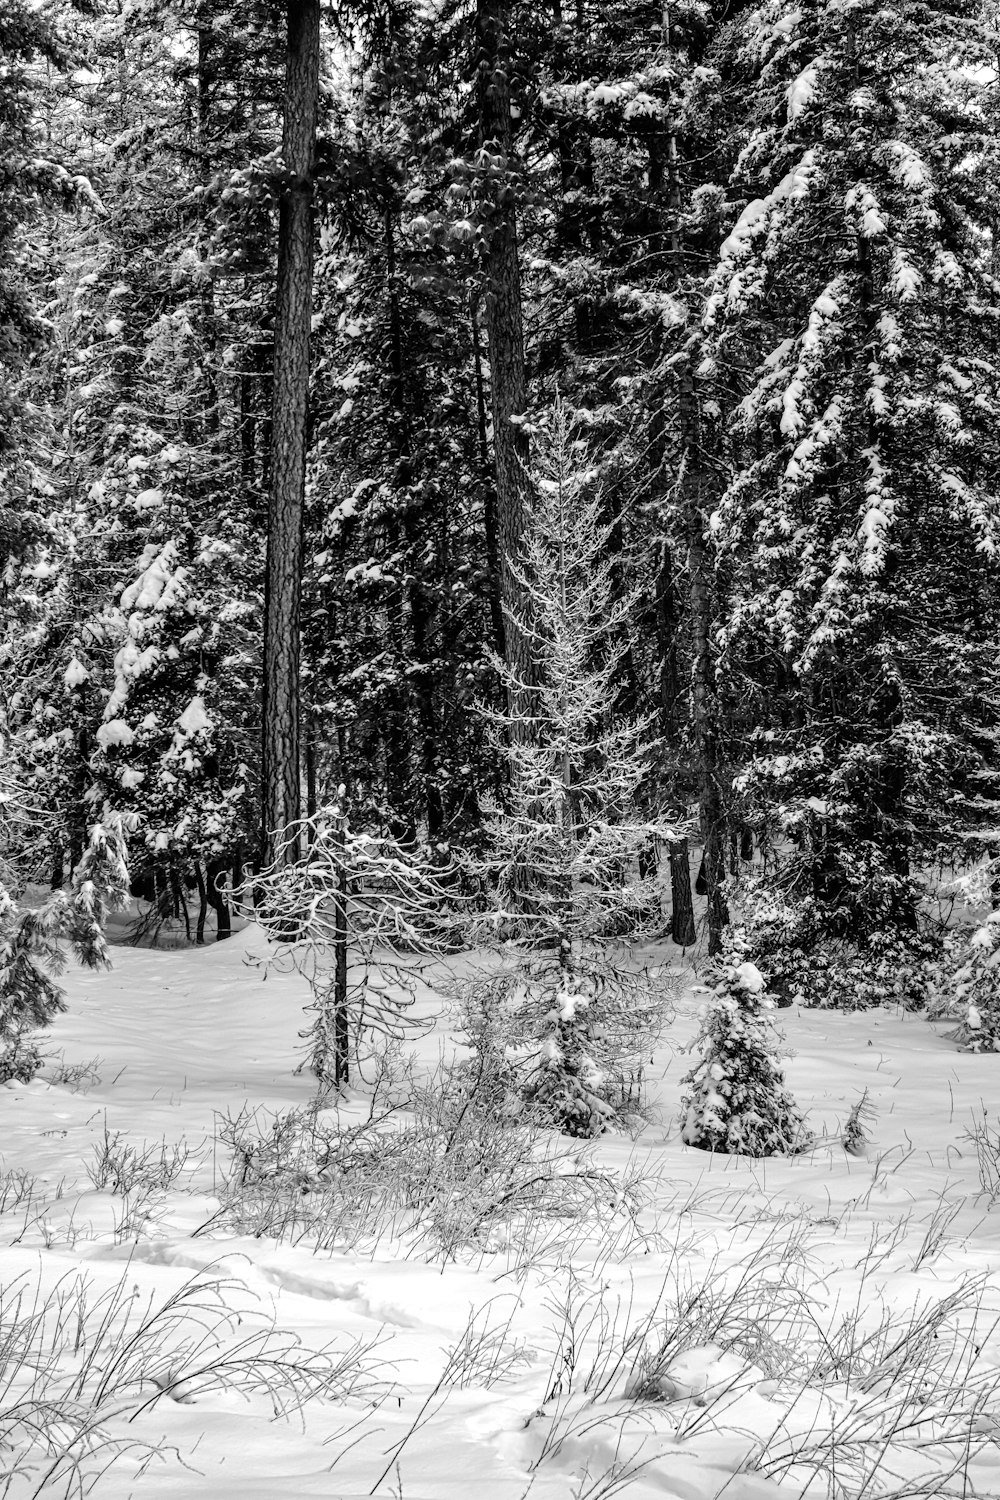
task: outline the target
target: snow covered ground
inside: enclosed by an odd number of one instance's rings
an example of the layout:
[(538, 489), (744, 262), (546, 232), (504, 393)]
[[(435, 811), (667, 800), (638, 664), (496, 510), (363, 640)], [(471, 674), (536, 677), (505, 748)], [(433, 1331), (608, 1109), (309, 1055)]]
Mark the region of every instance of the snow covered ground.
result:
[[(219, 1122), (253, 1113), (265, 1134), (275, 1115), (309, 1103), (310, 1077), (296, 1073), (305, 985), (249, 963), (265, 946), (253, 927), (223, 945), (167, 952), (116, 947), (111, 975), (68, 974), (69, 1009), (45, 1038), (64, 1069), (0, 1091), (0, 1494), (120, 1497), (398, 1497), (402, 1500), (597, 1500), (602, 1497), (762, 1500), (764, 1496), (1000, 1496), (1000, 1218), (983, 1131), (996, 1139), (1000, 1101), (996, 1057), (959, 1054), (939, 1028), (906, 1013), (779, 1012), (792, 1055), (786, 1074), (820, 1142), (802, 1158), (761, 1161), (710, 1157), (681, 1145), (674, 1119), (700, 999), (682, 987), (675, 1020), (647, 1073), (652, 1118), (635, 1135), (602, 1140), (589, 1163), (571, 1142), (550, 1172), (603, 1171), (598, 1209), (574, 1221), (489, 1222), (472, 1246), (443, 1262), (413, 1219), (354, 1225), (346, 1249), (237, 1233), (218, 1210), (229, 1161)], [(847, 1155), (839, 1135), (850, 1108), (866, 1089), (874, 1113), (868, 1154)], [(419, 1065), (431, 1066), (453, 1046), (445, 1017), (415, 1045)], [(367, 1119), (371, 1104), (361, 1093), (339, 1112), (345, 1125)], [(641, 1208), (617, 1185), (642, 1177)]]

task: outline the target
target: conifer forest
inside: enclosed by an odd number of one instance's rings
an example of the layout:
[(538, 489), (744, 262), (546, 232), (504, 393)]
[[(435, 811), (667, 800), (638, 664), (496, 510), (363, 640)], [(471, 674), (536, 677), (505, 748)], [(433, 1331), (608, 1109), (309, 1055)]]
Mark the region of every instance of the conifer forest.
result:
[(1000, 1497), (1000, 385), (1000, 7), (980, 0), (0, 0), (0, 1496), (476, 1500), (895, 1500)]

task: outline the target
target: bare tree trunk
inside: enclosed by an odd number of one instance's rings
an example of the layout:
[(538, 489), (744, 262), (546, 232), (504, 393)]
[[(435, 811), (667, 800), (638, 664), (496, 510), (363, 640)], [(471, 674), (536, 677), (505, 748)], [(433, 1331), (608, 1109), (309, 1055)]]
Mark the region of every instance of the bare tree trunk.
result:
[[(218, 434), (220, 425), (219, 394), (216, 370), (218, 331), (215, 304), (215, 285), (209, 252), (211, 229), (208, 220), (208, 194), (202, 193), (199, 202), (199, 250), (204, 259), (201, 298), (201, 333), (204, 352), (203, 367), (205, 384), (204, 409), (201, 414), (206, 436), (213, 437)], [(202, 0), (197, 17), (197, 129), (202, 184), (207, 186), (212, 174), (210, 162), (211, 142), (210, 135), (212, 87), (214, 71), (211, 53), (212, 27), (207, 5)]]
[(702, 418), (694, 368), (696, 348), (688, 348), (680, 379), (679, 410), (682, 445), (680, 487), (684, 502), (688, 535), (688, 562), (692, 652), (691, 685), (691, 728), (694, 740), (708, 923), (708, 953), (715, 956), (722, 947), (722, 931), (730, 919), (723, 892), (726, 875), (726, 820), (720, 773), (716, 687), (711, 635), (714, 602), (714, 584), (705, 536), (707, 524), (705, 456)]
[[(300, 716), (300, 609), (303, 511), (307, 438), (313, 263), (313, 170), (318, 109), (320, 0), (287, 0), (287, 47), (282, 155), (288, 178), (279, 209), (271, 458), (265, 610), (262, 770), (262, 843), (265, 862), (273, 860), (277, 841), (300, 814), (299, 720)], [(294, 840), (286, 852), (294, 860), (298, 853)]]
[(217, 941), (223, 941), (231, 936), (231, 913), (220, 881), (224, 879), (227, 868), (227, 861), (223, 859), (215, 859), (208, 862), (206, 871), (207, 883), (207, 898), (216, 913), (217, 925)]
[(65, 879), (64, 856), (64, 846), (61, 834), (55, 833), (50, 840), (50, 853), (51, 867), (50, 888), (54, 891), (62, 887)]
[(315, 729), (312, 714), (307, 711), (306, 716), (305, 751), (306, 791), (306, 812), (309, 819), (314, 818), (318, 809), (317, 796), (317, 753)]
[(708, 950), (711, 955), (718, 953), (722, 945), (721, 933), (730, 918), (722, 889), (726, 876), (725, 817), (720, 781), (714, 686), (714, 666), (711, 655), (711, 585), (708, 576), (708, 560), (702, 527), (704, 522), (699, 508), (692, 508), (689, 544), (690, 590), (693, 648), (692, 679), (692, 722), (696, 751), (696, 770), (699, 786), (700, 819), (704, 850), (703, 863), (707, 902), (708, 930)]
[(208, 904), (205, 878), (200, 862), (197, 858), (194, 862), (194, 871), (198, 893), (199, 902), (196, 925), (196, 945), (203, 945), (205, 940), (205, 928)]
[(477, 428), (483, 487), (485, 536), (489, 583), (489, 599), (494, 649), (501, 658), (506, 658), (506, 634), (503, 613), (500, 551), (495, 476), (489, 454), (486, 400), (478, 317), (478, 293), (475, 289), (472, 294), (470, 313), (471, 334), (473, 342), (477, 403)]
[[(487, 230), (485, 317), (488, 341), (502, 602), (510, 610), (518, 608), (522, 592), (510, 568), (518, 558), (523, 528), (528, 443), (519, 422), (525, 411), (526, 393), (521, 288), (514, 186), (509, 179), (501, 182), (491, 209)], [(508, 42), (509, 10), (507, 0), (477, 0), (478, 90), (481, 144), (501, 157), (509, 169), (512, 159)], [(505, 619), (505, 657), (508, 667), (527, 682), (532, 678), (530, 649), (514, 619)]]
[(338, 1088), (349, 1083), (349, 1038), (347, 945), (348, 941), (348, 912), (349, 884), (346, 867), (342, 867), (339, 874), (335, 932), (336, 949), (335, 960), (335, 1081)]
[(684, 947), (693, 946), (696, 937), (688, 842), (686, 838), (671, 841), (669, 848), (669, 857), (671, 892), (671, 938), (678, 945)]

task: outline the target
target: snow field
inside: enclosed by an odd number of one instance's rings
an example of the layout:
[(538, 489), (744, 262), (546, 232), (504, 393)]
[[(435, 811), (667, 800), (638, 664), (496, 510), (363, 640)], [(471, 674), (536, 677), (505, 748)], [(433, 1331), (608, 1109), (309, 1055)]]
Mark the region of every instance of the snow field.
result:
[[(0, 1181), (0, 1495), (288, 1497), (515, 1500), (681, 1497), (685, 1498), (1000, 1496), (1000, 1360), (995, 1057), (960, 1053), (922, 1018), (883, 1010), (856, 1015), (790, 1010), (777, 1016), (792, 1049), (787, 1078), (819, 1141), (802, 1157), (761, 1160), (710, 1156), (683, 1146), (674, 1120), (701, 997), (682, 995), (677, 1019), (648, 1069), (650, 1117), (634, 1138), (609, 1135), (593, 1148), (485, 1129), (435, 1157), (441, 1127), (425, 1099), (412, 1114), (384, 1113), (362, 1087), (341, 1108), (310, 1112), (311, 1079), (296, 1072), (305, 984), (252, 966), (263, 941), (252, 927), (222, 946), (170, 952), (116, 948), (114, 973), (67, 975), (69, 1010), (46, 1035), (55, 1059), (34, 1083), (4, 1088)], [(273, 1141), (277, 1121), (310, 1173), (255, 1176), (222, 1140)], [(412, 1078), (436, 1074), (454, 1046), (445, 1014), (412, 1047)], [(874, 1114), (866, 1155), (848, 1156), (839, 1136), (850, 1108), (866, 1089)], [(316, 1173), (316, 1130), (350, 1143)]]

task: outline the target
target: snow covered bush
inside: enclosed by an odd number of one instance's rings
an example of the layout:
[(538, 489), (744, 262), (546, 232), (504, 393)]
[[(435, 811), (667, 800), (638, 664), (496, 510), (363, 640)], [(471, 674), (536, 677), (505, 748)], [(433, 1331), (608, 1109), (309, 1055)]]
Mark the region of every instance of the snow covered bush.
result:
[(966, 1050), (977, 1052), (1000, 1052), (1000, 910), (993, 910), (969, 936), (959, 966), (952, 975), (949, 989), (960, 1014), (960, 1023), (954, 1036)]
[(825, 989), (824, 971), (828, 966), (818, 953), (819, 931), (813, 904), (808, 897), (794, 899), (773, 876), (754, 875), (740, 882), (736, 899), (742, 928), (753, 950), (764, 956), (770, 992), (780, 1007), (794, 1003), (819, 1004)]
[(823, 932), (822, 915), (811, 895), (790, 891), (779, 881), (756, 876), (741, 884), (738, 901), (743, 931), (766, 972), (768, 990), (779, 1007), (797, 1003), (816, 1008), (856, 1010), (901, 1003), (911, 1010), (926, 1007), (935, 992), (943, 949), (941, 937), (923, 926), (909, 933), (892, 926), (871, 933), (862, 943), (835, 937)]
[(103, 929), (109, 911), (122, 909), (129, 895), (124, 836), (121, 820), (111, 819), (92, 828), (89, 844), (75, 872), (70, 893), (55, 890), (38, 909), (21, 909), (6, 890), (0, 886), (0, 1082), (13, 1077), (25, 1082), (37, 1072), (42, 1059), (30, 1037), (32, 1032), (48, 1025), (66, 1006), (55, 978), (65, 966), (64, 941), (68, 943), (80, 963), (91, 969), (110, 967)]
[(483, 1007), (493, 1007), (503, 1046), (519, 1055), (524, 1099), (570, 1135), (599, 1135), (615, 1115), (616, 1077), (625, 1058), (644, 1051), (661, 1023), (668, 992), (662, 981), (624, 958), (615, 937), (625, 930), (634, 936), (659, 906), (655, 878), (640, 878), (639, 863), (655, 838), (670, 839), (676, 831), (650, 822), (639, 812), (642, 788), (649, 778), (653, 745), (652, 723), (630, 720), (616, 710), (618, 675), (627, 647), (627, 625), (638, 596), (617, 594), (613, 585), (613, 527), (602, 510), (599, 477), (567, 406), (558, 399), (533, 430), (532, 491), (518, 563), (511, 565), (524, 601), (517, 611), (507, 611), (511, 638), (524, 644), (528, 659), (517, 669), (496, 657), (494, 663), (507, 699), (503, 711), (482, 710), (506, 776), (502, 793), (484, 804), (485, 851), (467, 858), (469, 873), (479, 880), (486, 905), (467, 925), (470, 940), (502, 955), (501, 973), (470, 990), (472, 1038), (488, 1034)]
[(682, 1099), (682, 1139), (689, 1145), (715, 1152), (761, 1156), (796, 1153), (811, 1139), (796, 1103), (785, 1087), (777, 1036), (766, 1014), (774, 1002), (767, 992), (764, 977), (749, 956), (750, 948), (740, 928), (728, 933), (726, 949), (709, 974), (709, 998), (696, 1044), (702, 1056), (683, 1081), (688, 1088)]

